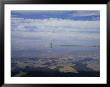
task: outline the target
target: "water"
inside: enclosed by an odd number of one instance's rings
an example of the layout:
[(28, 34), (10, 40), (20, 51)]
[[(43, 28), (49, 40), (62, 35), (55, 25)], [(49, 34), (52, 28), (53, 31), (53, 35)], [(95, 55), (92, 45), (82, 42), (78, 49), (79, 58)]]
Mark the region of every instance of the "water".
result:
[[(99, 38), (100, 36), (98, 32), (96, 33), (93, 28), (93, 32), (88, 31), (79, 32), (81, 31), (74, 32), (66, 31), (60, 32), (62, 31), (50, 32), (46, 32), (48, 31), (42, 32), (28, 32), (12, 31), (12, 57), (44, 57), (48, 58), (53, 57), (59, 58), (60, 57), (68, 57), (66, 58), (73, 56), (90, 56), (95, 58), (99, 58), (100, 50), (100, 42)], [(84, 29), (80, 30), (82, 31)]]

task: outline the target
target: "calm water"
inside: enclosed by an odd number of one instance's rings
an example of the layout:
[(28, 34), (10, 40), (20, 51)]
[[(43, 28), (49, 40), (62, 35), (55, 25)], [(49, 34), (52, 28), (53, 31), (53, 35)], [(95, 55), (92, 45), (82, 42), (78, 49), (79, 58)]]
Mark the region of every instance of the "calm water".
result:
[(89, 31), (85, 31), (84, 29), (79, 30), (79, 29), (76, 31), (46, 31), (28, 32), (12, 31), (12, 57), (36, 57), (55, 58), (66, 58), (64, 57), (68, 58), (80, 56), (85, 57), (99, 58), (100, 52), (100, 42), (99, 38), (100, 38), (99, 30), (97, 29), (90, 29)]

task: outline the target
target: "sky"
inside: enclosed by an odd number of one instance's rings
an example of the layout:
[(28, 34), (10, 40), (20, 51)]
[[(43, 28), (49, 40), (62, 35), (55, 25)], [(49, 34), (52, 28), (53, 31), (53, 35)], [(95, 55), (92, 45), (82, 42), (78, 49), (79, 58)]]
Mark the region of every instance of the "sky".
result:
[[(76, 11), (44, 11), (24, 10), (12, 10), (11, 13), (11, 43), (12, 51), (19, 51), (30, 50), (34, 50), (47, 49), (48, 47), (48, 43), (52, 40), (56, 41), (55, 42), (55, 44), (78, 44), (95, 45), (99, 45), (99, 41), (100, 23), (100, 11), (97, 10), (91, 11), (80, 10)], [(52, 33), (53, 32), (55, 33)]]
[(64, 28), (84, 28), (82, 29), (87, 28), (95, 28), (93, 29), (99, 28), (100, 12), (98, 11), (12, 11), (11, 14), (11, 18), (12, 24), (11, 22), (12, 29), (10, 30), (22, 30), (20, 31), (26, 30), (35, 31), (40, 29), (41, 31), (44, 27), (46, 30), (46, 28), (50, 29), (49, 28), (53, 29), (56, 28), (58, 29), (59, 28), (61, 29), (62, 27), (64, 31)]
[(81, 20), (99, 20), (100, 19), (100, 15), (99, 11), (95, 10), (97, 11), (28, 11), (24, 10), (26, 11), (12, 11), (11, 13), (12, 15), (10, 16), (19, 18), (32, 19), (40, 19), (55, 18), (66, 19)]

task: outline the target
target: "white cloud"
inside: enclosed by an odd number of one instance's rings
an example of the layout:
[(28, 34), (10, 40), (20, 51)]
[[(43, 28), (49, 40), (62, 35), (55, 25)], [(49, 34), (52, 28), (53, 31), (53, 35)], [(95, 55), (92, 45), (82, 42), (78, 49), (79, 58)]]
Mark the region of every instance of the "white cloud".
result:
[[(70, 41), (71, 45), (72, 43), (73, 45), (75, 40), (80, 42), (80, 41), (84, 43), (85, 44), (86, 42), (84, 41), (88, 41), (92, 43), (95, 41), (97, 43), (98, 40), (99, 42), (99, 34), (95, 33), (88, 34), (81, 33), (82, 29), (84, 31), (99, 31), (100, 23), (99, 21), (80, 21), (65, 19), (52, 18), (46, 19), (32, 19), (16, 18), (12, 18), (11, 21), (12, 26), (11, 26), (14, 31), (13, 30), (11, 34), (12, 36), (11, 41), (12, 39), (12, 49), (17, 50), (23, 50), (40, 49), (44, 49), (49, 47), (49, 44), (52, 39), (56, 42), (59, 42), (55, 44), (61, 44), (61, 43), (65, 44)], [(57, 33), (47, 32), (45, 32), (45, 31), (53, 31), (53, 30), (57, 31)], [(78, 32), (63, 32), (64, 31), (73, 31), (71, 30), (76, 31), (80, 31)], [(38, 32), (39, 31), (44, 31), (44, 32)], [(83, 43), (78, 43), (81, 44)], [(61, 33), (62, 31), (63, 33)]]
[(79, 21), (67, 19), (50, 18), (48, 19), (30, 19), (16, 18), (12, 18), (12, 30), (22, 31), (22, 30), (24, 31), (33, 30), (37, 31), (35, 30), (43, 30), (41, 29), (46, 30), (52, 30), (52, 29), (56, 30), (61, 29), (65, 30), (66, 28), (66, 30), (73, 29), (71, 30), (78, 29), (99, 29), (100, 25), (100, 22), (98, 21)]

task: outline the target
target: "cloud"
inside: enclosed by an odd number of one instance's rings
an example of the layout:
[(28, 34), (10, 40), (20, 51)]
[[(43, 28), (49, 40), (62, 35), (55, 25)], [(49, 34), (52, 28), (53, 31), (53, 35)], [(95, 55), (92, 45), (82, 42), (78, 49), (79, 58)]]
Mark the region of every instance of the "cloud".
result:
[(92, 29), (99, 29), (100, 27), (100, 22), (98, 21), (79, 21), (67, 19), (52, 18), (44, 19), (31, 19), (17, 18), (13, 18), (11, 19), (12, 23), (11, 22), (12, 26), (12, 30), (23, 31), (52, 31), (59, 30), (66, 31), (64, 30), (70, 31), (68, 30), (83, 29), (87, 30)]
[(91, 11), (79, 10), (81, 11), (76, 11), (72, 13), (71, 14), (71, 15), (76, 16), (91, 16), (95, 15), (100, 16), (100, 11), (96, 10), (97, 11)]
[[(87, 33), (88, 32), (100, 31), (100, 22), (99, 20), (89, 21), (77, 20), (67, 19), (55, 18), (37, 19), (29, 19), (16, 17), (12, 17), (11, 20), (11, 34), (12, 50), (36, 50), (45, 49), (49, 48), (49, 44), (51, 40), (53, 40), (55, 44), (67, 44), (67, 42), (73, 44), (74, 44), (74, 41), (78, 42), (80, 44), (85, 43), (83, 44), (89, 45), (85, 42), (89, 41), (87, 42), (93, 43), (93, 42), (98, 44), (99, 38), (99, 33)], [(86, 32), (86, 33), (82, 33), (82, 32)]]

